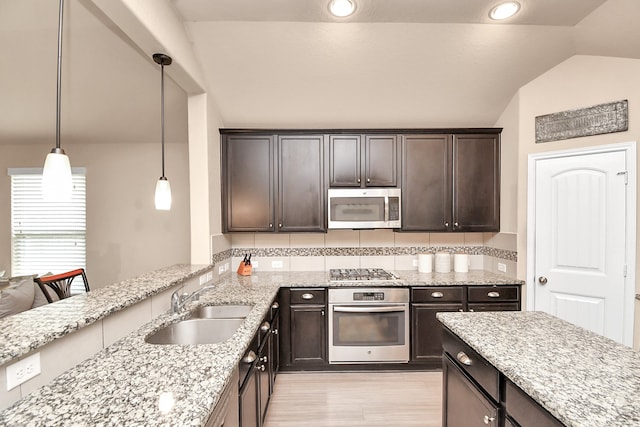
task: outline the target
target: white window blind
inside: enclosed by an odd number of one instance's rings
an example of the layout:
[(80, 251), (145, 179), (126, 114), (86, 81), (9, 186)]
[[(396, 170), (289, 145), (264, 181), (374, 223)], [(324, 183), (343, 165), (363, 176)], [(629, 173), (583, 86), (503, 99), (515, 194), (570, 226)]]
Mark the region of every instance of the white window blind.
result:
[[(11, 222), (12, 244), (12, 276), (32, 274), (60, 273), (78, 268), (86, 268), (86, 184), (84, 168), (72, 168), (73, 187), (72, 198), (69, 202), (45, 202), (42, 196), (42, 169), (8, 169), (11, 180)], [(78, 286), (83, 287), (82, 280), (77, 283), (73, 282), (74, 288)]]

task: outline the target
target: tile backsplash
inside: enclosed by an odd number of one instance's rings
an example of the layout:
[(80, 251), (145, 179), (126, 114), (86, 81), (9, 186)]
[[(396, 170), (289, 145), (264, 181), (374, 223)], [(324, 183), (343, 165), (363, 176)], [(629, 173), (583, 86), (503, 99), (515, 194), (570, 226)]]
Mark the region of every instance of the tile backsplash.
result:
[[(245, 253), (251, 253), (254, 269), (261, 271), (324, 271), (334, 268), (366, 268), (375, 267), (390, 270), (417, 270), (417, 254), (443, 252), (470, 254), (470, 269), (475, 270), (481, 269), (516, 277), (517, 251), (516, 233), (397, 233), (390, 230), (332, 230), (327, 233), (236, 233), (212, 236), (212, 263), (216, 265), (215, 271), (225, 275), (229, 270), (234, 272)], [(227, 272), (218, 267), (228, 265)]]

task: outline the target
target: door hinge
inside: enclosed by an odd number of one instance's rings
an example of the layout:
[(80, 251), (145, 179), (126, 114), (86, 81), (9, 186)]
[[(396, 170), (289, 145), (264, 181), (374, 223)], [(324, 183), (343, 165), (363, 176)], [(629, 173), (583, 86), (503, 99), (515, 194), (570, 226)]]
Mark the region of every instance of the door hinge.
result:
[(628, 185), (628, 172), (626, 171), (622, 171), (617, 173), (618, 176), (623, 175), (624, 177), (624, 184), (627, 185)]

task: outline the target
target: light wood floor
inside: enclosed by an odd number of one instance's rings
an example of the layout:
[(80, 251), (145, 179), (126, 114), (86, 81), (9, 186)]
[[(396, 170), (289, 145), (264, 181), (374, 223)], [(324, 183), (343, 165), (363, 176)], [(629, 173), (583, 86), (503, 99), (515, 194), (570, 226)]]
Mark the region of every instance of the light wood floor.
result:
[(327, 427), (338, 426), (361, 427), (441, 427), (442, 372), (388, 372), (324, 373), (282, 373), (277, 376), (276, 384), (267, 413), (265, 427)]

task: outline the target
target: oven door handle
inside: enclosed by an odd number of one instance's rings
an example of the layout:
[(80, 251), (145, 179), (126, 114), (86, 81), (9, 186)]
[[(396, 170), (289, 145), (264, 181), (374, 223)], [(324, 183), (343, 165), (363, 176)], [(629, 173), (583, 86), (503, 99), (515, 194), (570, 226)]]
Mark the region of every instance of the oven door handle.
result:
[(403, 312), (407, 309), (406, 305), (397, 305), (395, 306), (383, 306), (375, 307), (369, 306), (365, 307), (343, 306), (334, 306), (333, 309), (334, 312), (357, 313), (369, 313), (392, 312)]

